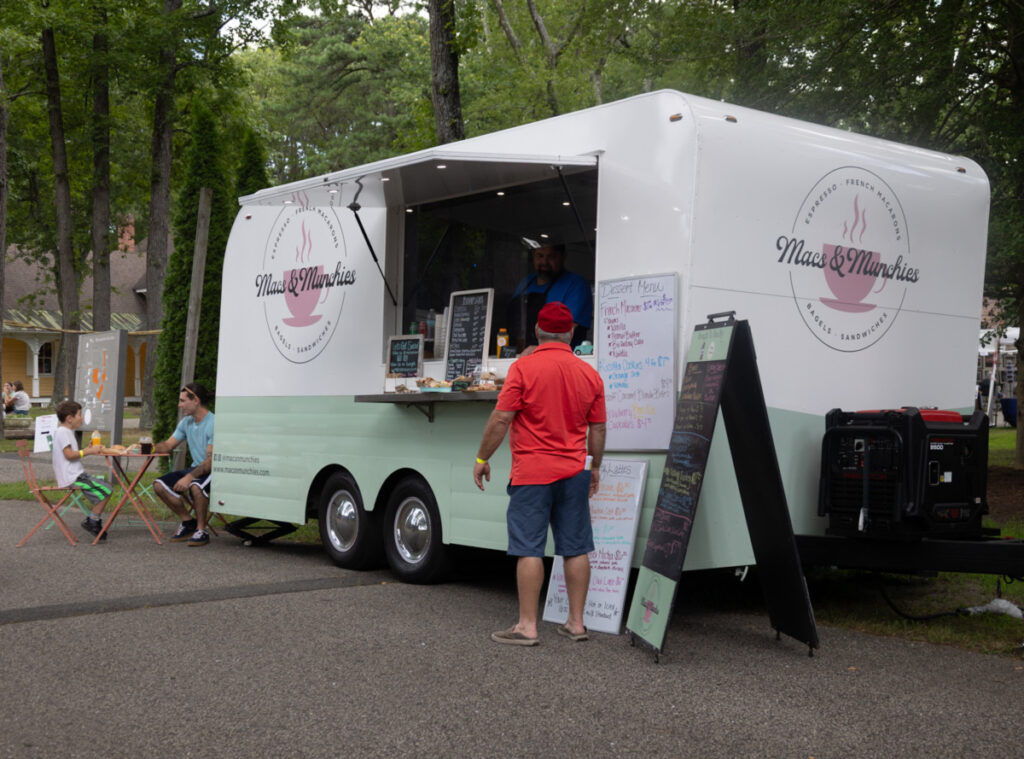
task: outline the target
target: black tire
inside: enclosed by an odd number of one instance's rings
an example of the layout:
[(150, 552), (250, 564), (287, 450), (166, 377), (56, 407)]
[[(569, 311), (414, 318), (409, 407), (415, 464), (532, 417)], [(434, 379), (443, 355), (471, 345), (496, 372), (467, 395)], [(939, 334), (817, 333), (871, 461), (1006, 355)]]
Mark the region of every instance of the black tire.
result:
[(394, 574), (404, 582), (423, 584), (440, 581), (450, 569), (450, 552), (442, 541), (441, 521), (435, 499), (429, 487), (420, 479), (411, 477), (401, 481), (391, 493), (385, 513), (384, 524), (384, 546), (386, 558)]
[(360, 491), (350, 476), (341, 472), (330, 475), (321, 492), (318, 514), (320, 537), (325, 550), (335, 564), (346, 569), (363, 569), (380, 560), (381, 549), (380, 529), (373, 516), (364, 510)]

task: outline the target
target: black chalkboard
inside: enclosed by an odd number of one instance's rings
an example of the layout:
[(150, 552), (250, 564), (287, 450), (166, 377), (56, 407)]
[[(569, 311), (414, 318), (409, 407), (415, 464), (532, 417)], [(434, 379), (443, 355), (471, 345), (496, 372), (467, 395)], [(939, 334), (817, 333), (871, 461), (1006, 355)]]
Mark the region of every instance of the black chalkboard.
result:
[(680, 574), (701, 489), (718, 412), (726, 362), (722, 360), (705, 363), (688, 362), (677, 407), (662, 480), (644, 559), (644, 565), (665, 576), (674, 577)]
[(633, 639), (661, 652), (698, 504), (719, 409), (721, 406), (751, 543), (773, 628), (808, 644), (812, 651), (818, 644), (816, 628), (797, 549), (776, 455), (748, 322), (729, 319), (724, 323), (715, 323), (716, 314), (707, 323), (694, 329), (660, 489), (626, 626)]
[(424, 339), (422, 334), (415, 335), (399, 335), (389, 337), (387, 352), (387, 375), (391, 377), (422, 377), (422, 367), (424, 348)]
[(487, 343), (491, 325), (491, 315), (494, 290), (489, 288), (477, 290), (453, 292), (450, 297), (449, 316), (445, 357), (445, 380), (452, 380), (461, 375), (465, 375), (486, 364), (488, 349)]

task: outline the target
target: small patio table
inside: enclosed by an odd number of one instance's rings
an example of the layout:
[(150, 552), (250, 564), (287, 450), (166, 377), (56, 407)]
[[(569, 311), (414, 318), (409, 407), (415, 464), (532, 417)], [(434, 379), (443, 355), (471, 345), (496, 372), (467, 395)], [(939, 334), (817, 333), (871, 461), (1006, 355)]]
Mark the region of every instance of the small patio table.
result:
[[(136, 493), (137, 488), (145, 472), (156, 458), (167, 457), (167, 453), (152, 453), (146, 454), (133, 452), (102, 453), (109, 462), (111, 471), (122, 488), (122, 494), (114, 510), (110, 514), (99, 533), (93, 541), (93, 545), (97, 544), (105, 533), (107, 532), (126, 503), (130, 501), (158, 544), (162, 544), (162, 533), (158, 528), (156, 522)], [(139, 470), (129, 482), (123, 459), (140, 459)]]

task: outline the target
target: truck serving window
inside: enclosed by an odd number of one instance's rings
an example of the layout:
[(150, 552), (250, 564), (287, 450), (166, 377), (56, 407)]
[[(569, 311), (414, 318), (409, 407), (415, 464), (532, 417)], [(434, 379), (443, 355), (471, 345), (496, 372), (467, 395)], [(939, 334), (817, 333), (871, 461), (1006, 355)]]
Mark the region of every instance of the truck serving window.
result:
[[(512, 330), (514, 322), (522, 321), (520, 308), (511, 302), (520, 281), (534, 273), (533, 246), (565, 245), (565, 270), (582, 276), (594, 291), (597, 202), (597, 170), (594, 166), (563, 171), (548, 166), (545, 178), (406, 207), (401, 305), (403, 331), (417, 330), (442, 314), (453, 291), (493, 287), (495, 294), (490, 343), (492, 354), (497, 331), (503, 327)], [(427, 353), (433, 348), (432, 341), (428, 340)], [(586, 339), (592, 339), (592, 330), (587, 330)]]

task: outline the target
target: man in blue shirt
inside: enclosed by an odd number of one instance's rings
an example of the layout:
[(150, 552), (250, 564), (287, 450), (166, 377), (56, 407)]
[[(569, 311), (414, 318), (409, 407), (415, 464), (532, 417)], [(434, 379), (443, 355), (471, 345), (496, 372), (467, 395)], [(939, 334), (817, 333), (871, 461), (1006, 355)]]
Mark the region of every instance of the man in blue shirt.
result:
[[(214, 414), (207, 408), (213, 397), (203, 385), (194, 382), (187, 384), (181, 389), (178, 406), (184, 415), (170, 438), (153, 446), (155, 453), (169, 453), (183, 441), (187, 442), (192, 465), (187, 469), (168, 473), (154, 482), (154, 492), (182, 520), (170, 541), (175, 542), (187, 541), (189, 546), (203, 546), (209, 543), (208, 523), (214, 424)], [(195, 508), (195, 519), (190, 516), (189, 503)]]
[(566, 250), (564, 244), (535, 247), (532, 252), (535, 273), (523, 279), (514, 291), (509, 307), (508, 319), (510, 336), (520, 351), (525, 346), (536, 345), (537, 339), (533, 329), (541, 308), (548, 302), (563, 302), (573, 315), (574, 327), (571, 345), (576, 346), (583, 340), (592, 324), (593, 300), (590, 286), (582, 276), (565, 269)]

